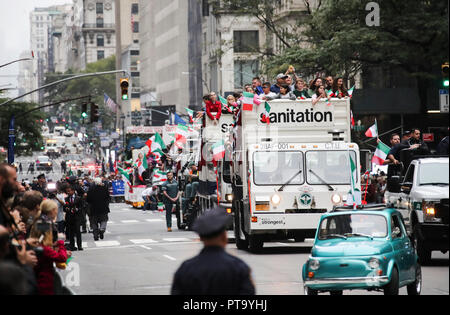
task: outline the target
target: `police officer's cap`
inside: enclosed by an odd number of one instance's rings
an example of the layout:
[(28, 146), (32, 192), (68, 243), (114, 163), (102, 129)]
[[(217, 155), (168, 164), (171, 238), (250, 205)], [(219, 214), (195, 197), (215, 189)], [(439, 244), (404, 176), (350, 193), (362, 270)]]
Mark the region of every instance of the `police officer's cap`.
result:
[(193, 226), (193, 230), (198, 233), (200, 237), (209, 238), (219, 235), (221, 232), (225, 231), (226, 227), (230, 224), (232, 219), (230, 215), (226, 211), (224, 208), (217, 207), (210, 210), (208, 210), (194, 222)]

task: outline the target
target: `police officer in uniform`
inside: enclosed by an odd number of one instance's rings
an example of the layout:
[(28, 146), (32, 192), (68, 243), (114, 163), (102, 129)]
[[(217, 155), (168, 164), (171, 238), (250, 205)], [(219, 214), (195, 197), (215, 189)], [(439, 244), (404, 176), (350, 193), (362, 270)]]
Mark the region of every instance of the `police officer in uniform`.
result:
[(222, 208), (215, 208), (208, 211), (194, 222), (193, 228), (199, 235), (201, 240), (204, 244), (203, 250), (195, 257), (184, 262), (175, 274), (172, 285), (171, 292), (172, 295), (255, 295), (255, 288), (251, 278), (251, 270), (248, 265), (240, 259), (225, 252), (225, 248), (228, 242), (226, 230), (226, 226), (230, 224), (231, 216)]

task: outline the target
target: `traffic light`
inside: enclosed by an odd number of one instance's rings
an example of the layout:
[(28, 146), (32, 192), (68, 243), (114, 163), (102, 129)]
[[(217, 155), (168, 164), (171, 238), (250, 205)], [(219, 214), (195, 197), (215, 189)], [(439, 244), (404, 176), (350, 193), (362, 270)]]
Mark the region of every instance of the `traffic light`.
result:
[(99, 110), (99, 106), (94, 103), (91, 103), (91, 123), (98, 122), (99, 120), (99, 115), (100, 117)]
[(84, 120), (85, 117), (86, 119), (88, 115), (87, 112), (87, 105), (89, 104), (85, 103), (82, 103), (82, 106), (81, 115)]
[(447, 62), (441, 66), (443, 78), (443, 87), (449, 88), (449, 63)]
[(129, 79), (125, 78), (121, 78), (123, 79), (120, 79), (120, 83), (121, 93), (122, 100), (128, 100), (128, 93), (129, 83)]

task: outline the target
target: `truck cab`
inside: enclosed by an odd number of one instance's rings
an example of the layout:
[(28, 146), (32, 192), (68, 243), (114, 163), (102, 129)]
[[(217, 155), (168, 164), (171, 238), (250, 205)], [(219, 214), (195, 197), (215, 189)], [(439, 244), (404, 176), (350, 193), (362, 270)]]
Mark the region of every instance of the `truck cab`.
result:
[(391, 170), (388, 173), (388, 183), (385, 195), (385, 201), (393, 206), (400, 212), (401, 212), (408, 230), (414, 239), (420, 262), (425, 264), (430, 262), (432, 251), (439, 250), (443, 252), (447, 252), (449, 247), (449, 157), (423, 156), (411, 157), (411, 153), (405, 150), (401, 155), (401, 159), (404, 163), (403, 166), (390, 166)]
[[(253, 111), (241, 111), (241, 123), (237, 127), (234, 138), (232, 168), (233, 206), (236, 245), (240, 249), (258, 250), (263, 246), (264, 242), (291, 239), (301, 242), (306, 238), (313, 238), (321, 215), (332, 210), (334, 206), (344, 205), (352, 188), (352, 175), (355, 189), (360, 191), (359, 154), (359, 146), (350, 142), (350, 101), (346, 99), (332, 99), (330, 106), (324, 101), (313, 106), (311, 100), (299, 101), (276, 100), (269, 102), (271, 110), (269, 115), (270, 125), (261, 120), (264, 114), (263, 106), (253, 106)], [(356, 170), (352, 173), (351, 160)]]

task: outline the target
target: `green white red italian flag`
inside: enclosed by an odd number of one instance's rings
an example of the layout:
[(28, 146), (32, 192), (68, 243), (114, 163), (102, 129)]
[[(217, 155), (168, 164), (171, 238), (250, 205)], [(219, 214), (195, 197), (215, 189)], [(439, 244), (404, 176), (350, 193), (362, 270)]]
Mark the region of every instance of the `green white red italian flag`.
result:
[(149, 149), (147, 156), (151, 156), (151, 153), (155, 156), (157, 160), (159, 160), (163, 154), (163, 150), (167, 148), (166, 147), (159, 133), (157, 133), (149, 139), (146, 143), (146, 144)]
[(378, 137), (378, 131), (377, 122), (375, 119), (375, 124), (368, 129), (365, 134), (367, 138), (374, 138)]
[(142, 175), (147, 169), (148, 168), (147, 157), (143, 157), (143, 159), (142, 160), (138, 159), (137, 162), (138, 170), (138, 174), (141, 181), (143, 181), (143, 179)]
[(271, 109), (271, 108), (268, 102), (265, 102), (264, 108), (265, 110), (262, 117), (261, 122), (267, 123), (269, 126), (270, 122), (270, 118), (269, 116)]
[(188, 137), (188, 133), (189, 129), (188, 126), (182, 125), (180, 123), (177, 127), (176, 133), (175, 136), (175, 145), (178, 147), (182, 147), (186, 142)]
[(216, 161), (222, 160), (224, 158), (225, 154), (225, 150), (224, 141), (222, 140), (220, 140), (212, 146), (213, 155), (213, 159)]
[(155, 171), (154, 172), (152, 178), (152, 184), (155, 185), (161, 185), (162, 183), (167, 181), (167, 172), (157, 170)]
[(185, 108), (189, 116), (190, 125), (191, 124), (195, 123), (194, 122), (193, 118), (194, 114), (194, 111), (188, 108)]
[(119, 167), (118, 166), (118, 170), (120, 174), (121, 174), (124, 179), (124, 181), (128, 183), (129, 186), (131, 186), (130, 176), (129, 171), (123, 169)]
[(353, 94), (353, 93), (355, 89), (355, 86), (352, 87), (352, 88), (348, 90), (348, 94), (351, 99)]
[(383, 165), (384, 161), (385, 161), (388, 154), (390, 150), (390, 147), (389, 147), (380, 141), (378, 144), (377, 148), (371, 162), (377, 165)]
[(361, 192), (356, 186), (357, 179), (358, 177), (356, 164), (352, 157), (352, 156), (348, 150), (348, 154), (350, 169), (350, 173), (351, 189), (348, 194), (347, 199), (347, 205), (353, 205), (355, 209), (357, 205), (361, 205), (362, 203), (362, 196)]
[(243, 97), (242, 110), (247, 111), (251, 111), (253, 110), (254, 98), (254, 94), (252, 93), (247, 92), (243, 92)]

